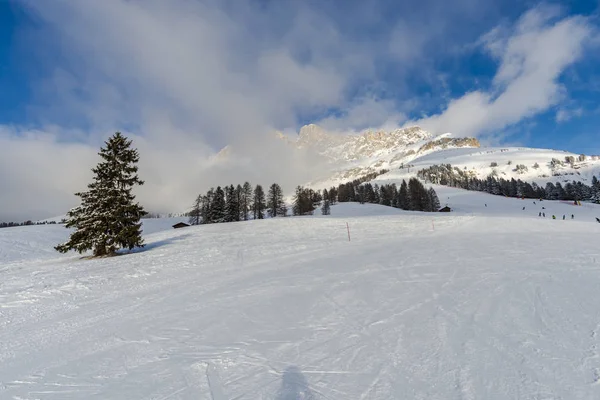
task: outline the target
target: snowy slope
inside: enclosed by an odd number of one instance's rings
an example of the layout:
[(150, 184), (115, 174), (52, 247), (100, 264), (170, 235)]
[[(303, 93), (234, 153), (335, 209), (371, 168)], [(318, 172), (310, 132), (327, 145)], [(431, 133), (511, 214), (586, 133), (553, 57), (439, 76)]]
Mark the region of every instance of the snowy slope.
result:
[[(509, 147), (481, 147), (479, 142), (472, 138), (461, 138), (449, 133), (435, 136), (419, 127), (413, 127), (388, 131), (366, 131), (359, 134), (351, 133), (347, 134), (331, 133), (315, 125), (308, 125), (301, 128), (296, 141), (283, 136), (279, 136), (297, 147), (310, 149), (332, 160), (329, 169), (306, 185), (318, 189), (325, 188), (352, 180), (382, 169), (394, 170), (405, 166), (404, 175), (408, 177), (413, 176), (417, 170), (436, 164), (448, 164), (469, 170), (478, 178), (485, 178), (492, 173), (507, 180), (512, 178), (544, 184), (548, 182), (564, 182), (576, 180), (589, 183), (592, 176), (600, 174), (600, 156), (585, 155), (585, 160), (579, 160), (580, 155), (560, 150)], [(576, 161), (572, 164), (565, 161), (565, 157), (573, 157)], [(562, 164), (551, 166), (552, 159), (559, 160)], [(516, 170), (517, 165), (524, 165), (527, 170)]]
[[(19, 261), (50, 257), (57, 255), (53, 247), (67, 239), (67, 231), (63, 225), (55, 224), (50, 225), (13, 227), (0, 229), (0, 265), (12, 261)], [(145, 234), (149, 234), (170, 229), (176, 222), (187, 222), (187, 218), (162, 218), (158, 219), (142, 219), (142, 228)]]
[[(572, 166), (566, 163), (553, 169), (550, 164), (552, 158), (564, 161), (566, 156), (573, 156), (577, 160), (578, 155), (567, 152), (544, 149), (520, 148), (492, 148), (473, 148), (451, 149), (436, 152), (414, 159), (410, 163), (414, 171), (436, 164), (446, 164), (473, 171), (478, 178), (485, 178), (495, 170), (498, 177), (509, 179), (513, 178), (535, 183), (558, 182), (578, 180), (589, 184), (592, 176), (600, 174), (600, 159), (593, 160), (588, 156), (585, 161), (576, 161)], [(527, 171), (520, 173), (514, 170), (517, 164), (521, 164), (527, 166)], [(492, 163), (496, 163), (497, 167), (491, 167)], [(538, 168), (533, 167), (537, 162)]]
[[(0, 266), (0, 399), (273, 399), (280, 400), (313, 399), (600, 399), (600, 253), (597, 242), (600, 226), (593, 218), (600, 215), (599, 207), (576, 207), (554, 202), (543, 202), (553, 212), (577, 209), (575, 221), (541, 219), (533, 209), (522, 210), (523, 201), (440, 187), (440, 197), (444, 197), (459, 211), (449, 214), (410, 213), (375, 205), (342, 204), (332, 207), (332, 216), (298, 217), (165, 230), (171, 221), (146, 234), (146, 250), (108, 259), (83, 260), (46, 251), (48, 246), (66, 238), (68, 231), (46, 226), (4, 229), (13, 233), (0, 236)], [(36, 256), (10, 251), (15, 242), (28, 244)], [(346, 222), (350, 225), (351, 243), (347, 239)]]

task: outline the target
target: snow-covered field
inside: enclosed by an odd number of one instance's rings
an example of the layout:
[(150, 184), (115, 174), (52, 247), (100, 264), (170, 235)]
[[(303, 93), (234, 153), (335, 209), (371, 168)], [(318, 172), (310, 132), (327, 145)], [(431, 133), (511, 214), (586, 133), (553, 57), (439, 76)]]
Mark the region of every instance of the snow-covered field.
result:
[[(600, 249), (598, 245), (600, 207), (589, 205), (579, 207), (557, 202), (509, 199), (447, 188), (437, 188), (441, 199), (457, 211), (449, 214), (410, 213), (375, 205), (342, 204), (332, 207), (332, 216), (301, 217), (172, 229), (173, 220), (146, 220), (146, 247), (143, 251), (107, 259), (82, 260), (76, 255), (60, 255), (51, 248), (69, 235), (60, 225), (0, 229), (0, 399), (214, 399), (378, 399), (600, 399)], [(546, 206), (546, 219), (536, 216)], [(350, 243), (345, 224), (350, 226)]]

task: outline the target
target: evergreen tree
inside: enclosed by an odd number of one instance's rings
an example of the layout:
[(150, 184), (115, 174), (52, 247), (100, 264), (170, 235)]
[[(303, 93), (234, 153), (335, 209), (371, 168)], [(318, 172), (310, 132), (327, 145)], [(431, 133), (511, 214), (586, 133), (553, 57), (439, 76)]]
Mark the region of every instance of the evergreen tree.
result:
[(226, 208), (225, 193), (223, 189), (219, 186), (217, 186), (216, 190), (215, 190), (210, 209), (210, 219), (211, 223), (219, 223), (226, 222)]
[(338, 201), (338, 192), (337, 188), (333, 187), (331, 187), (328, 193), (329, 196), (328, 197), (329, 200), (331, 205), (333, 205), (337, 203)]
[(600, 182), (596, 176), (593, 176), (592, 181), (590, 200), (595, 203), (600, 203)]
[(245, 182), (243, 186), (241, 191), (240, 208), (240, 218), (243, 220), (248, 220), (248, 216), (251, 208), (253, 192), (252, 188), (249, 182)]
[(192, 225), (199, 225), (201, 222), (202, 210), (201, 208), (203, 200), (203, 196), (202, 195), (198, 195), (195, 201), (191, 211), (189, 213), (189, 224)]
[(210, 224), (214, 222), (212, 218), (213, 218), (213, 214), (212, 209), (213, 201), (215, 197), (215, 191), (214, 188), (209, 189), (204, 197), (203, 195), (201, 208), (202, 214), (202, 224)]
[(283, 195), (281, 187), (276, 183), (274, 183), (270, 186), (267, 198), (267, 205), (269, 216), (273, 218), (279, 216), (286, 216), (287, 210), (283, 201)]
[(400, 187), (399, 194), (399, 208), (403, 209), (404, 210), (409, 210), (410, 205), (409, 202), (408, 186), (405, 180), (403, 180)]
[(102, 148), (99, 153), (103, 161), (91, 170), (95, 173), (94, 181), (88, 185), (88, 191), (76, 193), (81, 199), (81, 205), (70, 210), (67, 215), (66, 228), (75, 228), (68, 241), (55, 247), (58, 252), (65, 253), (71, 249), (81, 253), (92, 249), (94, 256), (114, 255), (118, 249), (123, 248), (131, 249), (144, 246), (141, 234), (141, 224), (140, 220), (146, 213), (141, 205), (135, 202), (135, 197), (132, 193), (133, 185), (141, 185), (145, 183), (137, 176), (139, 156), (137, 149), (130, 148), (132, 141), (117, 132), (105, 143), (106, 147)]
[(254, 188), (254, 193), (252, 205), (253, 209), (253, 215), (254, 219), (264, 219), (264, 212), (266, 208), (265, 197), (264, 191), (261, 185), (257, 185), (255, 189)]
[(233, 222), (239, 220), (239, 210), (238, 195), (234, 186), (232, 185), (226, 187), (225, 193), (226, 195), (225, 218), (225, 222)]
[(429, 205), (430, 203), (430, 209), (427, 211), (438, 212), (441, 207), (439, 199), (434, 189), (430, 187), (428, 191), (429, 198), (430, 200)]
[(330, 203), (328, 199), (327, 199), (323, 201), (323, 204), (321, 208), (322, 214), (323, 215), (330, 215)]
[(327, 189), (323, 189), (323, 192), (322, 196), (324, 201), (326, 200), (330, 201), (329, 194), (328, 190)]
[(409, 181), (408, 185), (409, 201), (409, 209), (416, 211), (425, 211), (429, 209), (429, 197), (427, 192), (422, 183), (418, 179), (413, 177)]

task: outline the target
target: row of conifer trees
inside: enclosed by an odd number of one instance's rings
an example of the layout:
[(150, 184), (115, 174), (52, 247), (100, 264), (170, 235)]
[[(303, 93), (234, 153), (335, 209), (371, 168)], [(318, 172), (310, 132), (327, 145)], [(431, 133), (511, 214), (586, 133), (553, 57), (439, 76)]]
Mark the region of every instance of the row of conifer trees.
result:
[(508, 180), (490, 175), (485, 180), (470, 176), (468, 172), (447, 164), (441, 164), (420, 170), (417, 174), (420, 178), (432, 183), (469, 190), (486, 192), (491, 194), (509, 197), (546, 199), (551, 200), (588, 201), (600, 203), (600, 182), (595, 176), (591, 179), (593, 185), (589, 186), (579, 181), (568, 182), (563, 185), (559, 182), (555, 183), (549, 182), (542, 186), (512, 178)]
[(287, 216), (287, 208), (283, 199), (283, 193), (280, 185), (276, 183), (271, 184), (267, 193), (260, 184), (253, 189), (248, 181), (242, 185), (218, 186), (209, 190), (204, 194), (198, 195), (189, 214), (189, 222), (193, 225), (241, 221), (251, 219), (262, 219), (267, 215), (272, 217)]
[[(327, 216), (330, 212), (330, 206), (339, 202), (352, 202), (380, 204), (406, 210), (423, 211), (438, 211), (440, 207), (438, 196), (433, 188), (426, 189), (418, 179), (412, 177), (408, 183), (403, 180), (399, 188), (394, 184), (373, 184), (364, 181), (373, 177), (364, 177), (322, 191), (304, 187), (298, 186), (293, 197), (292, 215), (312, 215), (316, 209), (320, 207), (323, 214)], [(193, 225), (240, 221), (251, 219), (262, 219), (267, 215), (271, 217), (281, 217), (287, 216), (287, 208), (283, 199), (283, 193), (279, 184), (275, 183), (270, 186), (267, 195), (259, 184), (253, 189), (250, 183), (246, 182), (242, 185), (212, 188), (204, 194), (198, 195), (189, 214), (189, 222)]]
[(371, 203), (394, 207), (406, 210), (432, 212), (439, 211), (440, 203), (437, 194), (433, 188), (426, 189), (422, 183), (416, 178), (411, 178), (407, 183), (404, 179), (398, 188), (396, 184), (381, 184), (361, 183), (357, 181), (340, 185), (336, 190), (338, 202), (348, 202)]

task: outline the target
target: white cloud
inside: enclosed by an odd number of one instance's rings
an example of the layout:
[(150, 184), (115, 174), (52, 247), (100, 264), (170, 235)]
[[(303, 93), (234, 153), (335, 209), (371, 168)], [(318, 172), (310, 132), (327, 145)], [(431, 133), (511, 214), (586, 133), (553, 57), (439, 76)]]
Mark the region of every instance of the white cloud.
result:
[(596, 34), (588, 19), (578, 16), (556, 19), (557, 12), (555, 8), (538, 7), (531, 10), (521, 17), (512, 29), (496, 28), (482, 37), (481, 42), (495, 58), (499, 59), (499, 66), (489, 91), (472, 91), (457, 99), (452, 100), (442, 113), (415, 121), (411, 121), (435, 132), (444, 132), (451, 131), (461, 135), (486, 135), (505, 128), (546, 110), (560, 102), (565, 95), (565, 88), (560, 84), (559, 79), (562, 73), (582, 56), (582, 52), (587, 42)]
[(369, 128), (376, 127), (381, 127), (382, 129), (398, 127), (402, 122), (406, 120), (406, 115), (398, 110), (398, 106), (395, 101), (379, 99), (372, 97), (357, 98), (352, 104), (346, 106), (344, 111), (339, 115), (327, 117), (317, 122), (317, 124), (327, 130), (340, 132), (359, 131)]
[[(415, 15), (402, 12), (386, 26), (380, 26), (381, 12), (368, 5), (358, 7), (364, 19), (346, 15), (347, 20), (374, 35), (358, 35), (350, 25), (343, 29), (333, 17), (302, 2), (273, 2), (260, 5), (250, 2), (223, 2), (216, 0), (79, 1), (61, 0), (19, 0), (36, 19), (35, 29), (27, 33), (28, 44), (45, 76), (32, 82), (35, 101), (27, 107), (45, 127), (34, 131), (26, 127), (0, 127), (0, 148), (10, 150), (0, 160), (0, 185), (7, 189), (0, 193), (0, 220), (44, 217), (62, 213), (78, 202), (72, 193), (86, 188), (98, 149), (107, 136), (119, 129), (131, 137), (141, 153), (140, 174), (147, 184), (139, 189), (140, 199), (152, 211), (186, 210), (195, 195), (213, 185), (244, 182), (268, 184), (276, 180), (289, 190), (318, 172), (320, 163), (306, 154), (294, 153), (267, 135), (274, 129), (294, 128), (309, 115), (322, 115), (324, 110), (340, 110), (339, 115), (325, 117), (319, 122), (331, 130), (349, 131), (372, 127), (394, 127), (405, 122), (406, 103), (419, 104), (411, 95), (402, 100), (385, 97), (392, 85), (397, 98), (406, 93), (406, 71), (438, 77), (431, 69), (433, 58), (452, 41), (444, 35), (455, 24), (444, 19), (449, 12), (456, 18), (475, 8), (472, 0), (451, 4), (434, 1)], [(563, 70), (579, 58), (586, 36), (592, 32), (587, 20), (577, 17), (559, 19), (557, 14), (538, 7), (522, 18), (513, 33), (501, 27), (483, 37), (480, 41), (500, 63), (493, 88), (489, 92), (475, 91), (450, 101), (444, 113), (416, 121), (435, 131), (453, 131), (463, 134), (478, 134), (505, 127), (556, 104), (564, 93), (557, 79)], [(225, 145), (232, 145), (233, 154), (227, 163), (215, 163), (213, 155)], [(400, 77), (396, 80), (381, 79), (381, 73)], [(470, 21), (480, 21), (480, 15), (473, 14)]]
[(584, 113), (584, 112), (583, 108), (567, 109), (569, 108), (560, 108), (556, 113), (555, 119), (557, 123), (566, 122), (574, 118), (581, 117)]
[[(4, 129), (0, 135), (4, 148), (11, 148), (11, 157), (4, 158), (0, 184), (10, 187), (10, 195), (1, 194), (0, 219), (43, 217), (64, 211), (78, 202), (73, 192), (85, 189), (90, 169), (98, 160), (92, 156), (110, 133), (127, 128), (141, 154), (140, 174), (147, 184), (139, 190), (141, 201), (154, 211), (186, 210), (196, 194), (218, 184), (243, 183), (245, 179), (266, 185), (278, 180), (287, 189), (310, 178), (319, 163), (303, 154), (295, 154), (267, 135), (276, 128), (295, 126), (298, 114), (339, 105), (353, 76), (370, 71), (371, 57), (361, 57), (369, 48), (358, 46), (352, 51), (345, 51), (353, 43), (344, 43), (332, 21), (302, 6), (293, 6), (289, 26), (273, 29), (264, 29), (274, 16), (242, 4), (232, 13), (218, 2), (105, 0), (100, 2), (75, 2), (58, 0), (45, 2), (24, 0), (22, 4), (39, 20), (41, 28), (31, 49), (43, 39), (53, 45), (50, 59), (46, 48), (39, 61), (48, 65), (47, 76), (36, 85), (37, 102), (32, 108), (42, 120), (92, 127), (89, 132), (53, 130), (51, 135), (30, 136), (25, 128)], [(229, 162), (216, 165), (212, 157), (225, 144), (235, 149)], [(24, 173), (32, 164), (41, 172), (35, 174)], [(39, 207), (39, 196), (53, 199)], [(66, 140), (78, 140), (79, 145), (67, 144)], [(308, 58), (294, 53), (308, 51)], [(43, 136), (43, 152), (39, 136)]]

